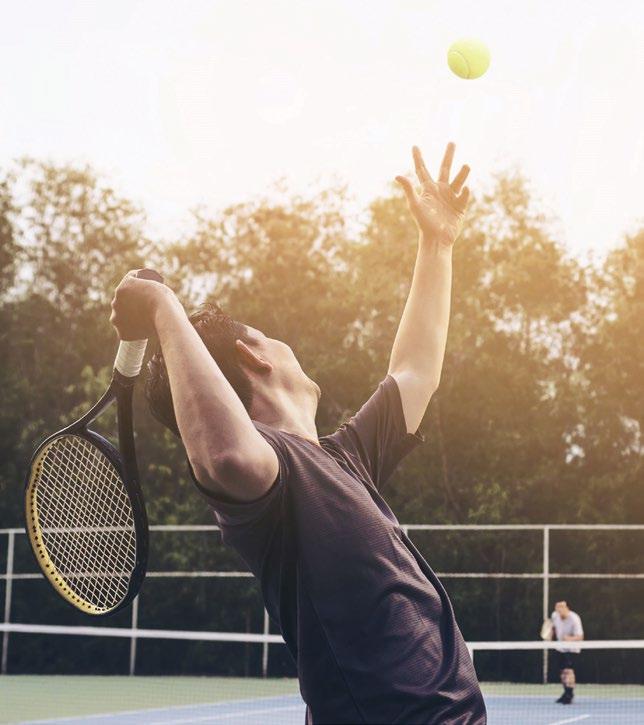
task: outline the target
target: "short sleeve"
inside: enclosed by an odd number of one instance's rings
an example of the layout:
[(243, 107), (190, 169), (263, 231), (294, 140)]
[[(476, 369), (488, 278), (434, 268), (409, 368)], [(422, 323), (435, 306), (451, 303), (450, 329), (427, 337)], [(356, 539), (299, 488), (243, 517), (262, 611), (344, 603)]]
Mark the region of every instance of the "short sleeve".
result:
[(190, 466), (190, 472), (196, 487), (211, 508), (220, 527), (224, 543), (236, 548), (253, 573), (259, 575), (265, 555), (276, 532), (282, 523), (283, 513), (283, 503), (288, 473), (285, 457), (273, 437), (263, 436), (276, 452), (279, 463), (279, 472), (271, 488), (259, 498), (246, 502), (235, 501), (210, 492), (197, 481)]
[(575, 615), (573, 633), (574, 636), (583, 636), (584, 634), (581, 619), (578, 615)]
[(380, 488), (391, 475), (400, 461), (412, 450), (425, 440), (419, 433), (411, 434), (407, 432), (400, 393), (397, 382), (391, 375), (387, 375), (373, 394), (350, 420), (341, 426), (336, 432), (324, 438), (359, 459), (366, 469), (376, 487)]
[(239, 526), (249, 524), (265, 516), (271, 509), (274, 501), (280, 498), (286, 477), (286, 464), (281, 451), (270, 438), (264, 437), (276, 452), (279, 464), (279, 472), (274, 482), (269, 490), (258, 498), (250, 501), (238, 501), (212, 492), (202, 486), (196, 478), (188, 460), (190, 474), (195, 485), (198, 490), (213, 510), (220, 525), (225, 526)]

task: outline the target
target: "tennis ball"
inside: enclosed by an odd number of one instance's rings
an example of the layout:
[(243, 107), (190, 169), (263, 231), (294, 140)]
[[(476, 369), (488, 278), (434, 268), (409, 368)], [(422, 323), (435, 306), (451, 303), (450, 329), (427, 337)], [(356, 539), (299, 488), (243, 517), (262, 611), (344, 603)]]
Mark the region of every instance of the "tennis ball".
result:
[(490, 64), (490, 54), (488, 49), (485, 44), (478, 40), (469, 38), (464, 38), (453, 43), (448, 50), (447, 59), (450, 69), (458, 76), (465, 79), (474, 79), (483, 75), (487, 70)]

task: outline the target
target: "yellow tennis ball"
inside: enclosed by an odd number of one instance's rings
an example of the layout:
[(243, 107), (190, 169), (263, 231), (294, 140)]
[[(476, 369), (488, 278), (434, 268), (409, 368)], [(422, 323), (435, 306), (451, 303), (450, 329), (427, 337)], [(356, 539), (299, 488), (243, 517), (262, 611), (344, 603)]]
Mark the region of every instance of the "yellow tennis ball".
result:
[(451, 70), (458, 76), (465, 79), (474, 79), (483, 75), (487, 70), (490, 64), (490, 54), (486, 45), (477, 39), (465, 38), (456, 41), (450, 46), (447, 56), (448, 64)]

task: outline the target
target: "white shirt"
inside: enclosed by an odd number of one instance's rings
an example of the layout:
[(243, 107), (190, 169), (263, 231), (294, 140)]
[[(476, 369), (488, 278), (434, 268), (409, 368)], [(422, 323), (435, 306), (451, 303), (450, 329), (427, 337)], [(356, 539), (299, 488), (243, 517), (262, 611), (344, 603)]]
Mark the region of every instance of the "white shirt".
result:
[[(554, 628), (557, 640), (561, 641), (567, 636), (582, 636), (584, 635), (581, 619), (578, 614), (571, 610), (565, 619), (561, 617), (557, 611), (552, 612), (551, 618)], [(570, 646), (560, 648), (556, 648), (559, 652), (566, 652), (579, 653), (581, 649)], [(573, 641), (568, 644), (573, 646)]]

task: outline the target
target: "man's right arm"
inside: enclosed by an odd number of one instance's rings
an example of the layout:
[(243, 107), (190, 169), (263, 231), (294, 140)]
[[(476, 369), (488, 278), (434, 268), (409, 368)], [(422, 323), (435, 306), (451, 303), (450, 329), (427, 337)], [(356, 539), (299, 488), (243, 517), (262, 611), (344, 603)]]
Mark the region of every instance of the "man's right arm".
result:
[(164, 288), (153, 307), (153, 319), (167, 369), (178, 428), (196, 478), (202, 486), (216, 495), (221, 493), (237, 501), (250, 501), (258, 498), (268, 491), (278, 475), (279, 465), (276, 453), (256, 429), (241, 401), (210, 354), (187, 317), (182, 305), (168, 288)]

